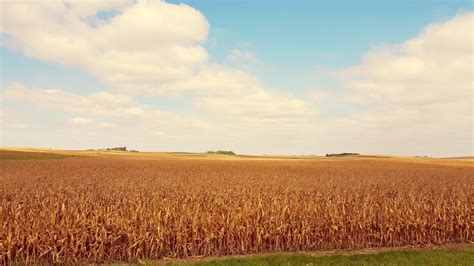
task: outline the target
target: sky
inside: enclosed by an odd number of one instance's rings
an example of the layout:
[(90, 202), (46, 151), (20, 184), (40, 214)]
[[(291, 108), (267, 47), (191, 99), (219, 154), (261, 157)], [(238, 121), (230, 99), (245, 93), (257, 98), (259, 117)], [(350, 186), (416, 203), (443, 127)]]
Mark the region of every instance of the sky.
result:
[(474, 15), (472, 1), (236, 1), (139, 1), (129, 0), (107, 1), (70, 0), (26, 1), (0, 0), (0, 146), (39, 147), (61, 149), (91, 149), (122, 146), (143, 151), (185, 151), (230, 150), (244, 154), (317, 154), (355, 152), (366, 154), (453, 156), (474, 155), (473, 132), (474, 71), (473, 62)]

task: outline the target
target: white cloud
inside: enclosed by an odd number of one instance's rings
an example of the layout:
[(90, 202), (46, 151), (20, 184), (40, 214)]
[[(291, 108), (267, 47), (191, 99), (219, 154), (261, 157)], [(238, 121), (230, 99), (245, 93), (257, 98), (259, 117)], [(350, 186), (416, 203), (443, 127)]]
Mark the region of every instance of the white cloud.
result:
[(382, 109), (390, 109), (394, 108), (416, 110), (423, 108), (431, 108), (436, 114), (449, 113), (459, 121), (469, 119), (472, 107), (472, 96), (474, 91), (473, 66), (474, 55), (473, 48), (473, 39), (465, 36), (474, 36), (474, 31), (472, 25), (474, 21), (474, 15), (470, 13), (460, 15), (446, 22), (433, 24), (429, 26), (418, 36), (394, 47), (386, 47), (370, 52), (365, 55), (363, 64), (341, 72), (348, 92), (349, 99), (361, 104), (370, 110), (376, 107)]
[(116, 124), (108, 122), (97, 122), (92, 119), (84, 117), (75, 117), (71, 119), (70, 118), (69, 122), (74, 125), (86, 125), (101, 128), (112, 128), (116, 126)]
[[(244, 143), (252, 143), (257, 139), (261, 144), (299, 137), (302, 132), (310, 132), (311, 118), (309, 107), (301, 100), (294, 99), (289, 95), (282, 93), (271, 93), (262, 89), (252, 97), (246, 98), (246, 94), (240, 95), (236, 94), (240, 89), (232, 94), (218, 93), (213, 95), (211, 90), (208, 97), (204, 96), (193, 101), (199, 111), (185, 116), (160, 110), (156, 108), (130, 100), (119, 100), (123, 96), (103, 92), (86, 95), (78, 95), (58, 89), (53, 90), (49, 89), (28, 88), (20, 84), (12, 84), (2, 89), (8, 102), (18, 104), (28, 104), (40, 110), (29, 113), (28, 118), (36, 122), (35, 130), (65, 131), (64, 136), (71, 133), (72, 129), (49, 114), (69, 115), (69, 124), (82, 125), (73, 131), (75, 135), (83, 131), (83, 137), (97, 135), (94, 139), (90, 139), (79, 148), (99, 147), (111, 140), (110, 136), (100, 132), (107, 131), (113, 128), (113, 134), (124, 142), (140, 143), (140, 149), (163, 149), (163, 145), (170, 150), (178, 149), (199, 151), (222, 148), (245, 151), (254, 146)], [(6, 139), (14, 144), (16, 138), (25, 139), (20, 134), (8, 136)], [(266, 145), (272, 149), (279, 149), (279, 146)], [(44, 114), (42, 119), (34, 118), (38, 114)], [(7, 124), (15, 119), (7, 116)], [(81, 143), (71, 143), (68, 145), (78, 145)], [(45, 131), (45, 139), (49, 135)], [(53, 146), (44, 144), (42, 146)]]
[(90, 119), (82, 117), (75, 117), (70, 120), (71, 123), (75, 125), (84, 125), (91, 124), (93, 121)]
[(198, 97), (195, 98), (194, 103), (199, 109), (216, 114), (242, 118), (248, 120), (257, 120), (266, 118), (270, 118), (283, 121), (288, 118), (304, 118), (316, 114), (315, 107), (301, 99), (297, 98), (289, 92), (280, 92), (266, 88), (258, 78), (244, 71), (217, 65), (209, 65), (201, 70), (196, 76), (170, 85), (177, 90), (192, 88), (199, 92)]
[(26, 129), (30, 128), (30, 125), (21, 123), (18, 123), (10, 125), (10, 127), (15, 128), (22, 129)]
[[(18, 89), (16, 98), (26, 97), (41, 93), (44, 103), (34, 103), (45, 107), (61, 103), (71, 110), (78, 105), (87, 105), (92, 113), (103, 113), (109, 110), (117, 115), (139, 115), (147, 112), (138, 103), (129, 108), (111, 109), (112, 105), (129, 103), (132, 99), (128, 95), (144, 95), (150, 97), (166, 95), (179, 95), (186, 92), (196, 93), (195, 105), (209, 112), (246, 116), (245, 119), (259, 116), (266, 117), (293, 116), (298, 113), (312, 113), (311, 107), (287, 92), (279, 93), (263, 86), (257, 78), (244, 71), (213, 64), (208, 61), (207, 53), (201, 45), (206, 41), (209, 28), (208, 22), (200, 12), (186, 5), (175, 5), (157, 1), (146, 1), (127, 6), (123, 4), (116, 8), (119, 14), (94, 26), (89, 25), (83, 18), (90, 17), (95, 11), (113, 9), (113, 6), (102, 3), (87, 8), (75, 1), (66, 3), (55, 1), (50, 3), (33, 5), (26, 2), (8, 3), (5, 7), (8, 14), (5, 19), (5, 26), (2, 31), (12, 37), (10, 45), (14, 45), (30, 56), (69, 65), (75, 65), (85, 69), (110, 85), (112, 89), (120, 91), (122, 95), (113, 95), (103, 92), (83, 97), (73, 97), (65, 91), (39, 91), (34, 89), (28, 92)], [(232, 61), (248, 64), (260, 63), (250, 52), (243, 50), (233, 50), (229, 56)]]
[[(40, 59), (83, 68), (115, 88), (132, 93), (142, 90), (154, 90), (162, 83), (184, 78), (193, 74), (196, 67), (207, 61), (207, 53), (201, 44), (206, 41), (209, 25), (202, 13), (186, 5), (174, 5), (159, 1), (145, 1), (133, 4), (129, 1), (102, 1), (90, 4), (80, 1), (57, 1), (42, 2), (20, 1), (8, 1), (2, 4), (3, 12), (1, 32), (9, 36), (6, 46), (23, 51), (26, 55)], [(116, 10), (118, 14), (105, 21), (91, 26), (86, 18), (95, 17), (96, 11), (109, 11)]]
[(17, 103), (29, 104), (45, 110), (58, 111), (85, 116), (96, 116), (122, 118), (159, 119), (165, 121), (179, 119), (179, 116), (173, 113), (154, 109), (144, 104), (140, 104), (134, 101), (131, 97), (120, 94), (111, 94), (107, 92), (98, 92), (87, 95), (80, 95), (72, 93), (59, 89), (50, 89), (30, 88), (18, 83), (5, 85), (2, 89), (5, 98), (8, 102)]
[[(354, 131), (366, 140), (365, 145), (372, 147), (380, 146), (378, 139), (386, 140), (380, 149), (400, 150), (404, 153), (411, 153), (421, 143), (427, 143), (423, 149), (435, 153), (450, 153), (473, 154), (473, 133), (472, 129), (473, 119), (472, 111), (474, 90), (473, 43), (473, 27), (473, 13), (461, 14), (446, 22), (429, 25), (417, 36), (398, 45), (385, 46), (374, 49), (365, 54), (360, 65), (336, 71), (337, 81), (343, 85), (332, 93), (333, 101), (340, 100), (346, 105), (340, 108), (356, 109), (345, 116), (352, 122), (344, 132)], [(315, 91), (312, 95), (320, 98), (321, 91)]]
[(330, 99), (331, 95), (332, 97), (331, 93), (325, 90), (319, 89), (312, 89), (307, 91), (306, 95), (309, 100), (314, 102), (319, 103), (326, 100)]
[(473, 39), (467, 36), (474, 36), (474, 31), (472, 25), (474, 21), (473, 13), (459, 15), (448, 22), (433, 24), (429, 26), (419, 35), (399, 45), (377, 49), (366, 54), (361, 65), (340, 72), (346, 82), (346, 86), (355, 94), (360, 93), (360, 101), (365, 102), (383, 101), (385, 103), (404, 105), (431, 104), (464, 101), (472, 96), (473, 88)]
[(107, 122), (99, 122), (98, 125), (99, 127), (104, 128), (111, 128), (116, 127), (116, 124)]
[(262, 64), (260, 60), (252, 53), (251, 52), (246, 50), (235, 49), (231, 51), (227, 57), (227, 58), (230, 62), (239, 66), (245, 66), (243, 67), (253, 66), (257, 66)]

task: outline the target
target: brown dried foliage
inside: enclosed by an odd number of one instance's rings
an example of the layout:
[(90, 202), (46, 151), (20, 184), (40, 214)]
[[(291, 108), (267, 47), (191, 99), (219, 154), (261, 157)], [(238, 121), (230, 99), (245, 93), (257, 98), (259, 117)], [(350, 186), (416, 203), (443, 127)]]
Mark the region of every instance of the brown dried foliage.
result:
[(30, 161), (0, 161), (0, 261), (4, 263), (13, 262), (80, 262), (133, 261), (139, 259), (179, 258), (281, 251), (309, 251), (313, 250), (473, 242), (474, 168), (469, 165), (442, 165), (396, 161), (389, 159), (261, 160), (175, 159), (158, 158), (149, 159), (102, 157), (79, 157), (60, 160)]

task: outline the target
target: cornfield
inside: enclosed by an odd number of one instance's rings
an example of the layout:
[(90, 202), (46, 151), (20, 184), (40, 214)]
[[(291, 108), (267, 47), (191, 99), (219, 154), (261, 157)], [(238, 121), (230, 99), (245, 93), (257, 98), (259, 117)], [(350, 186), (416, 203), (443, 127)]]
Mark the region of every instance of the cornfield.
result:
[(338, 249), (457, 243), (468, 243), (474, 241), (474, 168), (472, 164), (436, 163), (432, 160), (364, 159), (239, 159), (197, 158), (181, 156), (133, 157), (99, 155), (52, 160), (0, 160), (0, 263), (22, 262), (101, 262), (230, 255), (285, 251), (308, 251)]

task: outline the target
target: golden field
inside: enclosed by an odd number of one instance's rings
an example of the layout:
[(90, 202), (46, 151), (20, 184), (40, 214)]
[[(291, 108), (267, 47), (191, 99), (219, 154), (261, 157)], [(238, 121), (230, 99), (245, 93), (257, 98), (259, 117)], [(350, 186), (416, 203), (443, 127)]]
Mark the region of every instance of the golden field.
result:
[(22, 159), (9, 150), (0, 162), (0, 262), (101, 262), (230, 255), (285, 251), (300, 251), (417, 245), (441, 245), (451, 243), (472, 243), (474, 239), (474, 165), (473, 160), (394, 158), (255, 158), (174, 154), (69, 152), (75, 157), (54, 159), (26, 157)]

